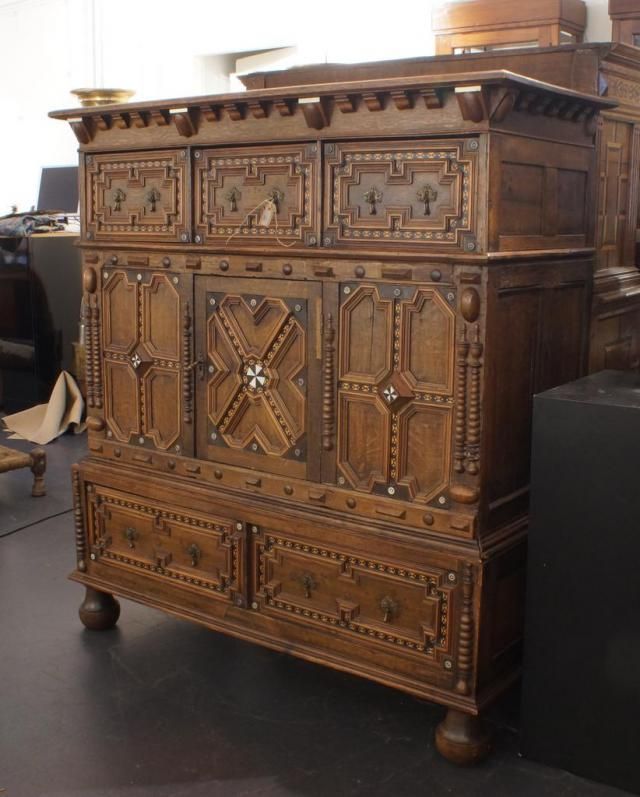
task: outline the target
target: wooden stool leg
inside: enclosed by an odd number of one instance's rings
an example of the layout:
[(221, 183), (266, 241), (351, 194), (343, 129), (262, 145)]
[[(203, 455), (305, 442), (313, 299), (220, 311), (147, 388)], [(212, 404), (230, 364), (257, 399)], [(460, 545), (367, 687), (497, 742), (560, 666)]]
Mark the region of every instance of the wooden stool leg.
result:
[(37, 447), (30, 452), (31, 464), (30, 468), (34, 478), (32, 493), (32, 497), (41, 497), (46, 495), (46, 489), (44, 479), (44, 475), (46, 468), (46, 453), (44, 449)]
[(453, 763), (466, 766), (478, 763), (486, 757), (490, 750), (490, 738), (488, 732), (483, 728), (479, 718), (453, 709), (448, 709), (446, 717), (436, 728), (436, 748), (441, 755)]
[(87, 586), (85, 598), (79, 609), (79, 614), (81, 621), (88, 629), (97, 631), (108, 630), (115, 626), (120, 614), (120, 604), (111, 594), (95, 590)]

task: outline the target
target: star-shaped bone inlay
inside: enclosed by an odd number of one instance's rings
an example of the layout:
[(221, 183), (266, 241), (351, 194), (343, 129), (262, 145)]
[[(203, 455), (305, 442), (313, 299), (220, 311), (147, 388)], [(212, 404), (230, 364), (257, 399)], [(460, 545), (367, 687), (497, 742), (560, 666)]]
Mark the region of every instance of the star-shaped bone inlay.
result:
[(131, 357), (131, 363), (134, 369), (138, 369), (142, 363), (142, 360), (137, 352)]
[(249, 390), (255, 391), (263, 389), (269, 380), (265, 372), (264, 365), (259, 361), (251, 361), (244, 367), (244, 377)]
[(382, 391), (383, 396), (386, 402), (389, 404), (393, 403), (399, 396), (399, 394), (395, 388), (391, 383)]

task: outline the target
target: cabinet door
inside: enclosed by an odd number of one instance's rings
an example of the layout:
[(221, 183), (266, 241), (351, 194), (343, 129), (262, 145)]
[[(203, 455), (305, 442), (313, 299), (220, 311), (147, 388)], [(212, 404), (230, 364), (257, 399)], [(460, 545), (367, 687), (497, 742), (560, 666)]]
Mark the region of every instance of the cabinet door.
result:
[(319, 420), (321, 289), (320, 283), (270, 280), (196, 277), (196, 335), (204, 365), (197, 383), (197, 457), (316, 480), (319, 476)]
[(142, 273), (123, 268), (103, 269), (102, 302), (102, 342), (104, 373), (104, 405), (108, 436), (125, 443), (188, 454), (193, 452), (193, 419), (190, 360), (192, 324), (190, 305), (193, 287), (191, 275), (152, 272)]
[(452, 424), (455, 315), (451, 303), (456, 300), (450, 289), (444, 293), (434, 286), (409, 286), (381, 284), (347, 284), (341, 286), (338, 373), (338, 482), (362, 491), (427, 502), (437, 498), (449, 482)]

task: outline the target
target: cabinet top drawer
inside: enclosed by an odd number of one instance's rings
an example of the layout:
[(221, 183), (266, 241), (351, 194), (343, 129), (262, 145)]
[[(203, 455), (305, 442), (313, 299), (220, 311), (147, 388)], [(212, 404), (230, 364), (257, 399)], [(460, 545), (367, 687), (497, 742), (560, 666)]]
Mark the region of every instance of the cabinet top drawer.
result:
[(84, 235), (88, 240), (105, 241), (137, 240), (142, 241), (185, 242), (189, 241), (189, 192), (187, 180), (187, 154), (185, 149), (87, 155), (85, 161), (85, 196), (83, 220)]
[(316, 246), (319, 237), (318, 198), (318, 144), (296, 144), (292, 145), (265, 145), (257, 147), (197, 149), (194, 153), (195, 167), (194, 178), (196, 243), (215, 242), (227, 245), (266, 243), (271, 244)]
[(479, 139), (475, 138), (461, 139), (325, 144), (325, 237), (339, 246), (415, 247), (475, 252), (476, 244), (475, 226)]

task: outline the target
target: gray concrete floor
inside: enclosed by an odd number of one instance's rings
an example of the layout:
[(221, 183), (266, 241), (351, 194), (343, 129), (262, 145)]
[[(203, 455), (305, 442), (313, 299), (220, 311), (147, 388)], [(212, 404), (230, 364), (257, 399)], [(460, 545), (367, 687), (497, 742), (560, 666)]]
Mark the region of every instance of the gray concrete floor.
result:
[[(31, 474), (26, 470), (0, 476), (0, 533), (21, 529), (0, 539), (0, 797), (288, 797), (448, 795), (475, 797), (618, 797), (624, 792), (519, 758), (517, 751), (517, 690), (496, 705), (489, 719), (495, 731), (495, 752), (489, 760), (475, 769), (459, 769), (439, 758), (433, 747), (433, 732), (443, 710), (378, 685), (223, 636), (124, 600), (118, 628), (104, 633), (85, 631), (76, 616), (83, 589), (65, 579), (74, 564), (69, 465), (84, 453), (85, 439), (66, 436), (48, 446), (48, 498), (30, 499)], [(9, 442), (0, 434), (1, 441), (28, 450), (29, 444)]]

